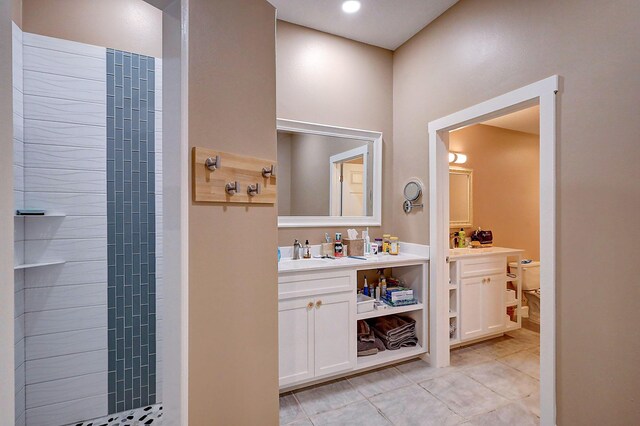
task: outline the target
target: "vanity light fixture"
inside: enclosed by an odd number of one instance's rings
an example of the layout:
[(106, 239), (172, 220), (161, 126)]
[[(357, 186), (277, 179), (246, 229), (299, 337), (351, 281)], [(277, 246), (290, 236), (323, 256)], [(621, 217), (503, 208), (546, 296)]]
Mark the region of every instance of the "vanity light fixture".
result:
[(449, 163), (462, 164), (466, 163), (467, 159), (467, 155), (461, 153), (449, 152), (448, 156), (449, 162)]
[(351, 14), (356, 12), (360, 10), (361, 6), (361, 5), (360, 1), (354, 0), (349, 0), (342, 3), (342, 10), (346, 13)]

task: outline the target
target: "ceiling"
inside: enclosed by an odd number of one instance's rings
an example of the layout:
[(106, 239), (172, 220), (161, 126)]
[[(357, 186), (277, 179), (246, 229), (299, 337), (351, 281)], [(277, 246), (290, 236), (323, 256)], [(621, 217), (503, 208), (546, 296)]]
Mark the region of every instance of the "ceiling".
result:
[(360, 0), (362, 5), (360, 10), (353, 14), (347, 14), (343, 12), (341, 6), (344, 0), (269, 0), (277, 9), (277, 15), (278, 19), (387, 49), (394, 50), (401, 45), (457, 2), (459, 0), (404, 0), (400, 1), (382, 0)]
[(513, 130), (528, 133), (539, 135), (540, 120), (539, 119), (540, 113), (538, 104), (535, 106), (509, 114), (493, 119), (486, 121), (481, 124)]

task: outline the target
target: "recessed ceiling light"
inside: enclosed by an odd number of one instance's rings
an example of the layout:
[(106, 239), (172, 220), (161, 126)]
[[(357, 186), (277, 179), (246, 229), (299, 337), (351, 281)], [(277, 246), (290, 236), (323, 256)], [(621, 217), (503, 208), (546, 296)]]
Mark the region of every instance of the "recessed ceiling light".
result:
[(354, 13), (360, 10), (361, 5), (360, 1), (354, 0), (349, 0), (342, 3), (342, 10), (346, 13)]

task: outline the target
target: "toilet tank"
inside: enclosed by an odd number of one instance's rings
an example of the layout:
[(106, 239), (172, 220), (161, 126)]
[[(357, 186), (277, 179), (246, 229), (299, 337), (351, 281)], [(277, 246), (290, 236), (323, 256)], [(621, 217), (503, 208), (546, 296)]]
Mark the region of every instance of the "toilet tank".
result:
[[(540, 261), (533, 261), (533, 262), (526, 264), (521, 265), (523, 273), (522, 274), (522, 290), (535, 290), (540, 289)], [(513, 274), (517, 274), (517, 262), (509, 262), (510, 272)]]

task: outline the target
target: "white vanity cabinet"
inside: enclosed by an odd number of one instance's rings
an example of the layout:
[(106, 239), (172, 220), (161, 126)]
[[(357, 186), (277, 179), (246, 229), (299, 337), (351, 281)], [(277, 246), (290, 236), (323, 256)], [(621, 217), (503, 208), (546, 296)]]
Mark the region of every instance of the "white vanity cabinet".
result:
[[(428, 247), (409, 243), (402, 243), (403, 252), (398, 255), (382, 255), (365, 258), (319, 259), (293, 260), (286, 257), (278, 263), (279, 387), (283, 392), (418, 357), (428, 357), (428, 268), (429, 254)], [(416, 345), (393, 350), (388, 349), (373, 355), (357, 357), (357, 336), (358, 322), (391, 315), (398, 315), (415, 321)], [(378, 283), (378, 275), (381, 271), (399, 280), (406, 286), (413, 289), (417, 303), (405, 306), (397, 306), (357, 313), (357, 288), (363, 284), (366, 275), (370, 286)]]
[[(506, 308), (508, 304), (505, 298), (507, 286), (507, 265), (508, 257), (515, 257), (519, 259), (521, 250), (513, 249), (494, 248), (488, 249), (471, 250), (467, 253), (449, 256), (451, 260), (450, 269), (450, 304), (457, 306), (457, 310), (451, 316), (450, 321), (456, 325), (457, 329), (451, 337), (451, 344), (454, 345), (481, 338), (495, 335), (519, 326), (519, 318), (517, 323), (509, 321), (506, 314)], [(518, 300), (522, 292), (518, 291)], [(515, 280), (519, 290), (520, 284)]]
[(279, 280), (279, 387), (291, 385), (313, 379), (354, 369), (356, 362), (356, 331), (354, 326), (355, 318), (355, 272), (346, 270), (323, 274), (310, 273), (282, 276)]

